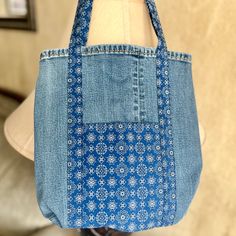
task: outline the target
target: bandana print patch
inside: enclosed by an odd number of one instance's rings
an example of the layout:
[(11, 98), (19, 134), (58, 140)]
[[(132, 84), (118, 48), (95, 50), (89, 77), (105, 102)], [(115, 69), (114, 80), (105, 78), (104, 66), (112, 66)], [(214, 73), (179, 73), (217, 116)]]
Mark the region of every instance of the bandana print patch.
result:
[(86, 46), (93, 1), (88, 0), (79, 2), (69, 48), (68, 69), (68, 158), (67, 163), (68, 183), (68, 228), (92, 228), (106, 226), (120, 230), (132, 232), (173, 224), (176, 209), (175, 166), (172, 133), (169, 82), (169, 65), (167, 49), (154, 0), (146, 0), (147, 5), (155, 31), (159, 40), (156, 52), (158, 104), (159, 118), (159, 123), (143, 122), (121, 122), (97, 123), (83, 123), (82, 70), (82, 63), (81, 46)]

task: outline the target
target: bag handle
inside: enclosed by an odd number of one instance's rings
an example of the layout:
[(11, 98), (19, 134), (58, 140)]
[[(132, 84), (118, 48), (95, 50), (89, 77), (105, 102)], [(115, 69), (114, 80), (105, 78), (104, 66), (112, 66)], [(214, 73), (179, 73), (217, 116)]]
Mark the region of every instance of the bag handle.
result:
[[(78, 46), (86, 46), (91, 18), (92, 9), (93, 5), (93, 0), (78, 0), (78, 3), (75, 17), (70, 40), (70, 43), (76, 44)], [(157, 37), (158, 37), (158, 43), (157, 48), (164, 48), (167, 50), (166, 40), (165, 39), (160, 21), (155, 2), (155, 0), (145, 0), (146, 4), (147, 5), (152, 24)]]

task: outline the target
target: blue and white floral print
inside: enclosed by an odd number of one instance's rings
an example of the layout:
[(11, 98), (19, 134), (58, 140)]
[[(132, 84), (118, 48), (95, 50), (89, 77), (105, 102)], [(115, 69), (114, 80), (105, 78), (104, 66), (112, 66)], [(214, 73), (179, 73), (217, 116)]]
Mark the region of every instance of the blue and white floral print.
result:
[(120, 230), (132, 232), (173, 224), (175, 215), (176, 207), (175, 161), (174, 156), (172, 134), (171, 107), (169, 84), (169, 64), (167, 48), (154, 0), (146, 0), (152, 23), (159, 40), (156, 50), (156, 81), (158, 100), (158, 114), (159, 122), (122, 122), (118, 121), (101, 123), (83, 123), (83, 93), (82, 60), (81, 47), (86, 46), (93, 2), (92, 0), (81, 0), (78, 6), (69, 48), (68, 69), (68, 111), (68, 152), (67, 171), (68, 177), (67, 181), (68, 187), (67, 191), (68, 197), (68, 227), (73, 228), (92, 228), (106, 226)]

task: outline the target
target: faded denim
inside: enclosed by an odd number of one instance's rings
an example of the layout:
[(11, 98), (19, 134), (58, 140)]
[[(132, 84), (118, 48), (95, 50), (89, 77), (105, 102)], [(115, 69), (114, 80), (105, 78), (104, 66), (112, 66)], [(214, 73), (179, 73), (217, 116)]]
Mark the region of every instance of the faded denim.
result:
[[(124, 52), (117, 53), (113, 50), (118, 45), (97, 45), (82, 47), (83, 72), (84, 119), (84, 123), (107, 122), (115, 120), (126, 121), (158, 121), (157, 108), (156, 80), (155, 71), (156, 66), (155, 49), (133, 45), (129, 45)], [(34, 117), (35, 121), (35, 170), (37, 197), (38, 202), (43, 215), (63, 228), (67, 228), (67, 132), (66, 128), (67, 120), (67, 81), (68, 49), (54, 49), (41, 52), (39, 75), (36, 85)], [(177, 223), (185, 214), (196, 192), (199, 182), (202, 166), (202, 162), (197, 115), (191, 72), (191, 55), (185, 53), (169, 52), (169, 65), (170, 69), (171, 97), (174, 148), (176, 171), (176, 189), (177, 209), (174, 222)], [(94, 77), (93, 81), (88, 79)], [(106, 59), (109, 53), (109, 60)]]

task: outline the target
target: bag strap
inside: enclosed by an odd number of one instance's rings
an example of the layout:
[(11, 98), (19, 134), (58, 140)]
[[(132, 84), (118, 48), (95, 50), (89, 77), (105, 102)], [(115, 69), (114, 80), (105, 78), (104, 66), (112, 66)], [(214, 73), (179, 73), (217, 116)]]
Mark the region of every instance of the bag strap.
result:
[[(74, 199), (75, 193), (83, 197), (83, 188), (73, 188), (73, 176), (72, 171), (83, 173), (83, 160), (82, 158), (84, 150), (83, 141), (83, 112), (82, 59), (81, 46), (86, 46), (92, 9), (93, 0), (80, 0), (77, 9), (69, 46), (68, 69), (68, 91), (67, 96), (68, 106), (67, 110), (68, 122), (67, 130), (68, 134), (68, 185), (70, 189), (68, 199), (68, 224), (69, 228), (80, 228), (80, 225), (83, 225), (83, 210), (80, 204)], [(176, 185), (175, 180), (173, 139), (172, 134), (171, 104), (169, 73), (169, 66), (168, 51), (154, 0), (145, 0), (149, 11), (154, 29), (159, 40), (156, 49), (156, 79), (158, 102), (158, 113), (159, 121), (157, 129), (160, 142), (160, 146), (156, 148), (160, 151), (159, 155), (163, 161), (170, 160), (169, 165), (165, 166), (171, 172), (171, 176), (164, 176), (163, 183), (170, 180), (170, 185), (173, 189)], [(163, 187), (164, 202), (161, 207), (162, 213), (162, 218), (158, 223), (164, 226), (173, 224), (175, 218), (176, 202), (176, 197), (171, 189)], [(83, 184), (83, 174), (78, 176), (77, 182), (78, 186)], [(171, 207), (164, 207), (168, 205)], [(74, 211), (75, 207), (78, 208)]]
[[(78, 46), (86, 46), (91, 18), (91, 16), (93, 5), (93, 0), (79, 0), (78, 3), (75, 17), (70, 40), (70, 43), (76, 44)], [(146, 4), (147, 5), (152, 24), (157, 37), (158, 37), (158, 43), (157, 47), (163, 48), (167, 49), (167, 47), (165, 39), (160, 21), (155, 2), (155, 0), (145, 0)]]

